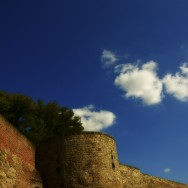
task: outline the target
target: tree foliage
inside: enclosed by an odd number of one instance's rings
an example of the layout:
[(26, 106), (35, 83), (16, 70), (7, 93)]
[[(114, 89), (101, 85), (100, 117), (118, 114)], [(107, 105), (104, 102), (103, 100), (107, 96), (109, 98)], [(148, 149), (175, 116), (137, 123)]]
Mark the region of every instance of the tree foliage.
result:
[(2, 115), (11, 123), (21, 132), (27, 136), (34, 144), (36, 144), (42, 141), (53, 137), (60, 134), (66, 134), (75, 133), (83, 131), (83, 127), (81, 123), (80, 117), (75, 116), (72, 110), (65, 107), (60, 106), (57, 102), (50, 102), (46, 104), (41, 100), (39, 100), (36, 102), (31, 98), (27, 96), (20, 94), (11, 94), (1, 91), (0, 92), (0, 114)]

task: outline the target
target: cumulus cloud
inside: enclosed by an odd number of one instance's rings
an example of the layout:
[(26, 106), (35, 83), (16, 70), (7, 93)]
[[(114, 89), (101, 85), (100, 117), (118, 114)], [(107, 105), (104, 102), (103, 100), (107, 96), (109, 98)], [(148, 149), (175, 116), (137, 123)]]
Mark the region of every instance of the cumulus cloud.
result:
[(181, 67), (180, 65), (180, 72), (178, 72), (174, 75), (170, 74), (168, 74), (164, 77), (163, 81), (166, 91), (166, 93), (173, 95), (175, 98), (181, 101), (188, 101), (188, 65), (187, 63), (183, 63)]
[(85, 107), (77, 109), (73, 109), (74, 114), (81, 117), (81, 121), (83, 125), (85, 131), (100, 131), (109, 127), (113, 125), (115, 122), (116, 117), (115, 114), (109, 111), (105, 110), (95, 111), (95, 107), (92, 105), (90, 105)]
[[(114, 66), (114, 68), (116, 75), (114, 82), (117, 87), (124, 91), (125, 98), (136, 98), (142, 101), (144, 105), (152, 105), (159, 104), (163, 99), (165, 95), (171, 95), (177, 99), (183, 102), (188, 101), (188, 63), (183, 63), (179, 68), (180, 70), (174, 74), (168, 73), (163, 78), (159, 78), (157, 72), (158, 64), (152, 60), (141, 65), (141, 60), (137, 60), (135, 63), (121, 64)], [(103, 50), (102, 54), (101, 59), (105, 67), (113, 65), (118, 61), (121, 61), (122, 59), (118, 59), (114, 52), (107, 50)]]
[(118, 59), (115, 54), (116, 53), (114, 53), (111, 51), (107, 50), (103, 50), (101, 58), (101, 60), (104, 64), (105, 67), (113, 65)]
[(132, 97), (133, 98), (140, 98), (146, 106), (147, 105), (152, 105), (157, 104), (161, 102), (163, 97), (162, 90), (162, 81), (158, 78), (157, 73), (157, 63), (153, 61), (149, 61), (144, 64), (140, 67), (138, 65), (130, 64), (126, 64), (118, 65), (115, 67), (115, 71), (118, 75), (115, 79), (115, 85), (125, 91), (125, 97), (128, 98)]
[(171, 169), (170, 168), (166, 168), (162, 171), (165, 173), (167, 173), (171, 172)]

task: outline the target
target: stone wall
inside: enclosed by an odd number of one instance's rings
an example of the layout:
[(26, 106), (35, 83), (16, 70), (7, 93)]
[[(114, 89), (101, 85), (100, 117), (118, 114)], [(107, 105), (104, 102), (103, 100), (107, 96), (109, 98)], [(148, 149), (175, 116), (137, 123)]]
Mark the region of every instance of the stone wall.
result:
[(60, 136), (42, 143), (38, 146), (35, 154), (35, 149), (33, 145), (9, 123), (5, 119), (0, 116), (0, 188), (42, 188), (41, 179), (38, 172), (40, 172), (42, 179), (44, 188), (123, 188), (188, 188), (188, 185), (183, 184), (141, 173), (139, 169), (128, 165), (119, 164), (115, 141), (112, 137), (102, 133), (94, 132), (84, 132), (80, 134), (76, 134), (67, 136)]
[(122, 164), (119, 165), (122, 178), (122, 180), (123, 188), (145, 188), (145, 182), (143, 180), (143, 176), (139, 169), (134, 167)]
[[(37, 149), (36, 153), (37, 163), (37, 167), (43, 178), (45, 188), (59, 187), (70, 188), (106, 188), (104, 187), (113, 188), (122, 188), (120, 173), (119, 172), (119, 163), (114, 139), (111, 137), (101, 133), (91, 132), (85, 132), (81, 134), (72, 135), (63, 137), (61, 136), (57, 138), (44, 143)], [(46, 157), (44, 161), (44, 153)]]
[(188, 188), (188, 185), (187, 185), (172, 181), (145, 174), (142, 174), (139, 169), (131, 166), (121, 164), (119, 165), (122, 178), (123, 188)]
[(35, 169), (35, 149), (33, 145), (21, 134), (10, 124), (2, 117), (0, 115), (0, 188), (33, 188), (37, 187), (40, 188), (42, 187), (41, 182), (39, 175)]
[(115, 141), (113, 138), (105, 134), (93, 132), (84, 132), (80, 134), (70, 135), (65, 137), (61, 136), (43, 143), (39, 146), (36, 152), (37, 165), (36, 165), (43, 178), (44, 188), (61, 188), (59, 187), (68, 188), (188, 188), (188, 185), (186, 185), (144, 174), (137, 168), (127, 165), (119, 164)]
[(161, 178), (160, 178), (153, 176), (145, 174), (143, 174), (143, 180), (145, 184), (145, 187), (143, 188), (188, 188), (188, 185), (183, 184), (176, 182), (168, 180)]

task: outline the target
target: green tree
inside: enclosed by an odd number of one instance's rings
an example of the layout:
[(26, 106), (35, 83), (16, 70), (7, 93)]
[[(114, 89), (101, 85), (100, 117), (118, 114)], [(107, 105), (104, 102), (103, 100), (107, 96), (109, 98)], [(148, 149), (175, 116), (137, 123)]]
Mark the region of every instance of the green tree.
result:
[(0, 92), (0, 114), (2, 115), (11, 123), (21, 132), (27, 136), (34, 144), (36, 144), (42, 141), (53, 137), (57, 135), (63, 134), (63, 135), (75, 133), (83, 131), (83, 127), (81, 123), (80, 117), (75, 116), (72, 110), (65, 107), (60, 106), (57, 102), (50, 102), (46, 104), (41, 100), (39, 100), (36, 102), (31, 98), (27, 96), (19, 94), (11, 94), (1, 91)]

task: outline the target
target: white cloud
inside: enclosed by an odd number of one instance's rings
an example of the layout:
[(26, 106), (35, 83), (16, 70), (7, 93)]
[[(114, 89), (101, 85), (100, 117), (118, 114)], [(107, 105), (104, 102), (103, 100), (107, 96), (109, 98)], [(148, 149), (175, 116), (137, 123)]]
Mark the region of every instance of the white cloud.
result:
[(170, 168), (166, 168), (162, 171), (165, 173), (167, 173), (171, 172), (171, 169)]
[(179, 100), (185, 102), (183, 101), (188, 101), (188, 65), (187, 63), (183, 63), (181, 67), (180, 65), (180, 72), (178, 72), (174, 75), (170, 74), (168, 74), (164, 77), (163, 82), (165, 86), (166, 92), (167, 93), (172, 95)]
[(101, 60), (104, 64), (105, 67), (113, 65), (117, 60), (118, 62), (118, 59), (115, 54), (111, 51), (107, 50), (103, 50), (101, 58)]
[(157, 63), (153, 61), (149, 61), (144, 64), (139, 69), (138, 65), (128, 64), (117, 65), (115, 68), (115, 72), (119, 74), (116, 78), (115, 81), (115, 85), (125, 91), (125, 97), (127, 98), (131, 97), (136, 98), (140, 98), (146, 106), (147, 105), (152, 105), (160, 103), (162, 100), (163, 95), (162, 92), (162, 82), (158, 77), (156, 72), (157, 70)]
[[(140, 66), (141, 60), (137, 60), (135, 63), (123, 64), (116, 65), (114, 68), (115, 72), (117, 75), (114, 82), (116, 86), (123, 90), (125, 98), (135, 98), (140, 99), (146, 105), (152, 105), (159, 104), (163, 99), (166, 94), (171, 95), (177, 99), (183, 102), (188, 101), (188, 63), (183, 63), (179, 68), (180, 70), (174, 74), (174, 75), (170, 73), (166, 74), (163, 78), (159, 78), (157, 74), (157, 68), (158, 64), (154, 61), (150, 61)], [(103, 50), (102, 54), (101, 59), (105, 67), (113, 65), (118, 61), (123, 59), (118, 59), (116, 55), (111, 51), (107, 50)]]
[(92, 105), (90, 105), (85, 107), (77, 109), (73, 109), (74, 114), (81, 117), (81, 121), (85, 131), (100, 131), (109, 127), (113, 125), (115, 122), (116, 117), (114, 113), (105, 110), (95, 111), (95, 107)]

